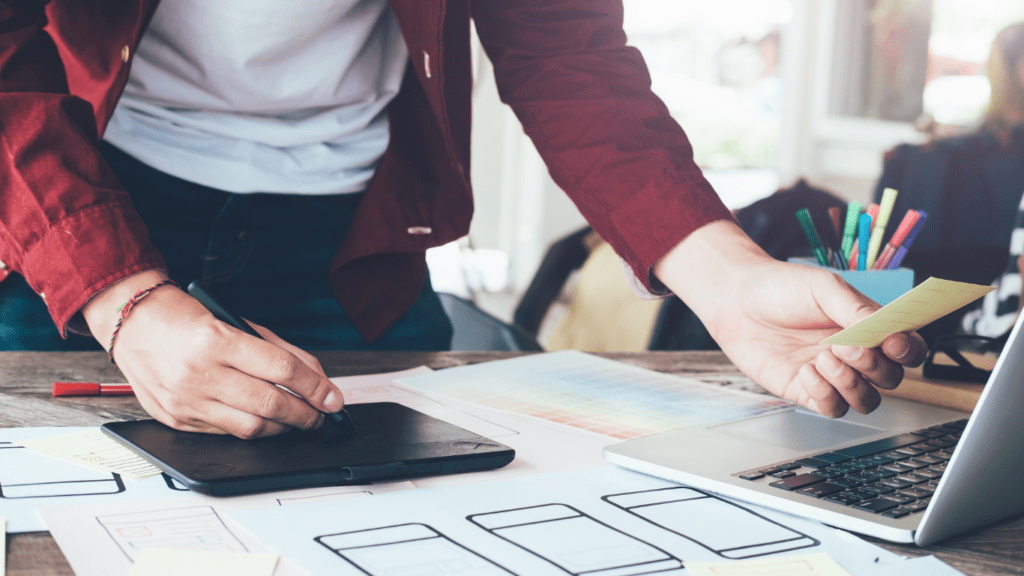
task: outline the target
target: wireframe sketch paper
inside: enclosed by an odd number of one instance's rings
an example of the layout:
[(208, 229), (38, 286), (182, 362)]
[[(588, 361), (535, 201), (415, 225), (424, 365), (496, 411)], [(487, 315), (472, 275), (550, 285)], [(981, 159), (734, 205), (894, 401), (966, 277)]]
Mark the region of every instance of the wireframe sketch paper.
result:
[(274, 572), (279, 556), (273, 553), (252, 553), (236, 554), (221, 552), (198, 552), (186, 550), (173, 550), (149, 548), (143, 551), (128, 576), (179, 576), (183, 575), (196, 576), (271, 576)]
[(444, 574), (459, 565), (474, 574), (507, 576), (584, 575), (684, 574), (683, 565), (696, 561), (724, 562), (748, 558), (779, 558), (787, 555), (826, 552), (852, 575), (871, 574), (879, 567), (902, 558), (846, 533), (813, 522), (725, 499), (694, 489), (613, 467), (410, 491), (319, 506), (240, 511), (227, 513), (240, 527), (271, 549), (294, 561), (313, 575), (342, 575)]
[(416, 376), (396, 378), (397, 382), (419, 390), (495, 409), (533, 417), (617, 439), (628, 439), (690, 425), (749, 417), (787, 408), (790, 404), (776, 397), (732, 390), (691, 379), (665, 374), (575, 351), (561, 351), (445, 369)]
[(916, 330), (974, 301), (995, 289), (994, 287), (951, 281), (932, 277), (862, 320), (823, 340), (822, 344), (874, 347), (878, 346), (890, 334)]
[(21, 446), (21, 442), (34, 438), (88, 431), (99, 431), (95, 428), (41, 428), (0, 429), (0, 508), (8, 519), (8, 531), (13, 533), (47, 530), (35, 509), (40, 505), (71, 505), (99, 502), (106, 503), (129, 500), (188, 496), (192, 493), (163, 474), (140, 479), (123, 478), (120, 474), (95, 469), (36, 453)]
[(20, 442), (21, 446), (35, 452), (105, 472), (112, 472), (128, 478), (140, 478), (160, 474), (160, 470), (134, 452), (104, 434), (99, 429), (91, 428), (77, 432), (26, 439)]
[[(408, 481), (367, 486), (343, 486), (311, 488), (266, 494), (220, 498), (194, 494), (189, 498), (182, 498), (121, 502), (96, 505), (61, 507), (40, 506), (39, 513), (70, 564), (78, 576), (119, 576), (128, 574), (145, 550), (152, 548), (202, 552), (237, 553), (265, 552), (270, 550), (225, 520), (225, 511), (258, 508), (308, 506), (315, 509), (329, 502), (382, 494), (415, 488)], [(290, 565), (282, 561), (276, 574), (288, 574)]]

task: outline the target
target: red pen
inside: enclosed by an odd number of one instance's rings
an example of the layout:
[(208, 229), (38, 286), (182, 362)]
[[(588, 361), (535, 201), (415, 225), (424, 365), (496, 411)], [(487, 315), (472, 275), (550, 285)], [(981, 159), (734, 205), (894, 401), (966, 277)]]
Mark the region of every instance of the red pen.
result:
[(130, 384), (108, 384), (77, 382), (53, 382), (52, 397), (73, 396), (114, 396), (133, 395), (134, 393)]
[(919, 213), (913, 209), (909, 209), (888, 243), (886, 245), (881, 255), (875, 263), (874, 269), (879, 270), (884, 270), (887, 266), (906, 237), (917, 222), (920, 217)]

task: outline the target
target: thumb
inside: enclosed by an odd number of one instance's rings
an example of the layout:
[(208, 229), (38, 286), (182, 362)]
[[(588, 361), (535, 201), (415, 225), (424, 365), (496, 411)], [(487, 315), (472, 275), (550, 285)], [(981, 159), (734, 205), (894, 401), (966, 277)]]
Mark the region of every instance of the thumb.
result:
[(829, 272), (824, 272), (811, 285), (812, 295), (818, 305), (825, 314), (842, 328), (848, 327), (871, 315), (882, 307), (877, 302), (866, 296), (848, 284), (839, 276)]

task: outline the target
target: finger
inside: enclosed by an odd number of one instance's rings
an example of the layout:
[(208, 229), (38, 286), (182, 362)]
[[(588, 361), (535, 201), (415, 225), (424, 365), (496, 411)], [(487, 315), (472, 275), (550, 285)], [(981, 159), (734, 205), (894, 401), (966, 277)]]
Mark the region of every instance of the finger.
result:
[(247, 320), (245, 320), (253, 329), (260, 333), (264, 339), (290, 352), (301, 360), (312, 369), (327, 377), (319, 361), (315, 356), (288, 342), (281, 338), (270, 330), (264, 327)]
[(177, 417), (172, 415), (149, 390), (141, 386), (133, 385), (135, 395), (146, 411), (158, 421), (174, 429), (184, 431), (217, 434), (229, 434), (222, 429), (202, 421), (184, 417)]
[[(219, 376), (218, 384), (212, 393), (215, 400), (238, 411), (283, 425), (301, 429), (312, 429), (320, 426), (324, 419), (323, 414), (302, 399), (284, 389), (241, 372), (233, 370)], [(238, 435), (234, 430), (229, 432)]]
[(923, 338), (916, 332), (909, 333), (899, 333), (891, 335), (884, 340), (881, 347), (886, 356), (902, 365), (910, 367), (917, 367), (923, 363), (928, 353), (928, 348)]
[[(267, 340), (261, 340), (241, 333), (226, 353), (227, 364), (255, 378), (283, 386), (301, 397), (318, 410), (333, 413), (344, 407), (344, 399), (339, 389), (320, 371), (315, 370), (294, 354)], [(266, 334), (273, 334), (267, 329)]]
[(895, 389), (902, 380), (904, 374), (903, 367), (889, 359), (878, 349), (853, 346), (837, 346), (832, 346), (832, 353), (874, 385), (884, 389)]
[(290, 426), (216, 402), (210, 402), (205, 407), (202, 419), (193, 424), (185, 423), (183, 427), (177, 428), (182, 430), (200, 432), (222, 431), (243, 439), (250, 439), (271, 436), (283, 433), (292, 429)]
[(800, 369), (797, 376), (799, 383), (810, 398), (807, 405), (822, 415), (832, 418), (842, 417), (850, 407), (836, 389), (818, 373), (814, 366), (805, 363)]
[(862, 413), (868, 413), (877, 408), (881, 401), (878, 391), (872, 386), (856, 371), (827, 350), (821, 352), (816, 359), (816, 369), (820, 376), (827, 380), (842, 397), (847, 404), (855, 410)]
[(843, 328), (850, 326), (871, 315), (881, 307), (878, 303), (864, 295), (852, 287), (837, 275), (826, 272), (815, 276), (814, 281), (810, 282), (812, 294), (817, 304), (825, 314)]

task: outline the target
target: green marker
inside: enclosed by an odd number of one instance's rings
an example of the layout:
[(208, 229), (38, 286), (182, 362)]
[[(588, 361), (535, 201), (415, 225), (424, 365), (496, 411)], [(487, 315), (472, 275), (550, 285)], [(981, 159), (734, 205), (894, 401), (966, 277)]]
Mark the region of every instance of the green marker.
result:
[(841, 248), (844, 260), (849, 260), (855, 238), (857, 234), (859, 216), (861, 209), (861, 202), (853, 201), (848, 204)]
[(820, 265), (827, 268), (829, 265), (826, 253), (822, 246), (821, 242), (807, 208), (802, 208), (795, 213), (803, 230), (809, 241), (812, 249)]

